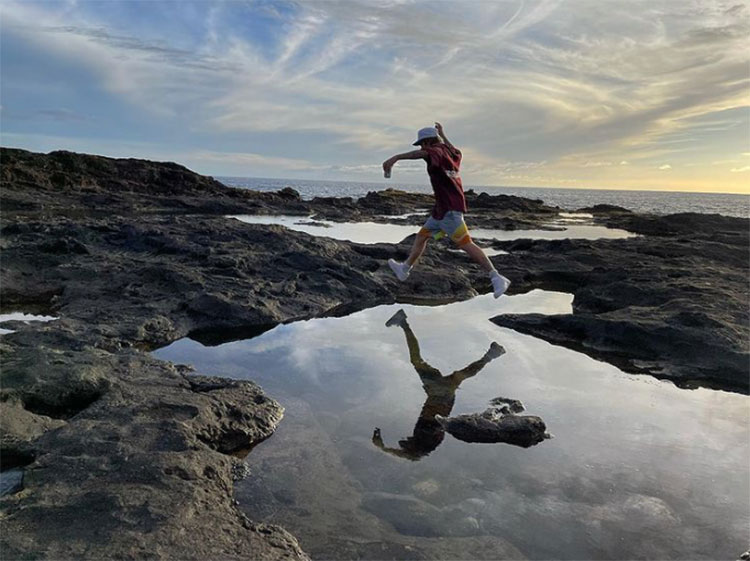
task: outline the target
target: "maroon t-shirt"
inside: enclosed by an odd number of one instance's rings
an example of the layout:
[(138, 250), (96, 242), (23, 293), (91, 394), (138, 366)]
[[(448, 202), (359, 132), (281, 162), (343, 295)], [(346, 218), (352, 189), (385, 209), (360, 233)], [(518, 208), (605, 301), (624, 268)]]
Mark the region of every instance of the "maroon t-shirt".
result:
[(427, 163), (427, 169), (433, 189), (436, 201), (432, 211), (432, 216), (440, 221), (448, 211), (466, 212), (467, 208), (459, 172), (462, 156), (461, 151), (454, 147), (442, 143), (422, 147), (429, 154), (425, 159)]

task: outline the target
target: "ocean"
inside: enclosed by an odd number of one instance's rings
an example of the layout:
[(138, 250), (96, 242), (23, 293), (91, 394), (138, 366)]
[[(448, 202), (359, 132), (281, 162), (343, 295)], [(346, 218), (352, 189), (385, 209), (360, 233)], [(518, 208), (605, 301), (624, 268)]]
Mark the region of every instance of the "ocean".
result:
[[(575, 210), (603, 203), (616, 205), (641, 213), (666, 214), (693, 212), (731, 216), (750, 217), (750, 195), (744, 194), (667, 192), (663, 191), (639, 191), (525, 187), (492, 187), (466, 185), (465, 190), (473, 189), (478, 192), (513, 195), (534, 199), (541, 199), (547, 204), (569, 210)], [(216, 179), (229, 186), (265, 191), (273, 191), (288, 187), (295, 189), (306, 200), (317, 196), (328, 197), (361, 197), (372, 191), (384, 190), (389, 187), (411, 192), (432, 192), (429, 185), (404, 184), (395, 181), (386, 183), (257, 178), (247, 177), (217, 177)]]

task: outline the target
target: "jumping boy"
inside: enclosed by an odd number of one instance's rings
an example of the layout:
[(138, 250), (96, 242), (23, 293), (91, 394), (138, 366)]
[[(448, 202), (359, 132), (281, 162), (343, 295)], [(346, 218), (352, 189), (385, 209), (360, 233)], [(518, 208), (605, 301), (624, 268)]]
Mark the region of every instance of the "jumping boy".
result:
[(445, 135), (441, 124), (436, 122), (434, 127), (427, 127), (419, 130), (417, 141), (413, 143), (421, 149), (393, 156), (383, 163), (385, 177), (390, 177), (392, 167), (397, 161), (407, 159), (424, 159), (427, 164), (427, 170), (435, 196), (435, 203), (430, 216), (418, 233), (408, 258), (403, 264), (389, 258), (388, 263), (398, 280), (405, 281), (414, 265), (421, 256), (430, 237), (437, 239), (447, 235), (488, 273), (494, 289), (494, 297), (497, 298), (505, 292), (510, 284), (510, 280), (498, 273), (482, 249), (472, 241), (463, 218), (466, 206), (459, 170), (462, 157), (461, 151), (452, 145)]

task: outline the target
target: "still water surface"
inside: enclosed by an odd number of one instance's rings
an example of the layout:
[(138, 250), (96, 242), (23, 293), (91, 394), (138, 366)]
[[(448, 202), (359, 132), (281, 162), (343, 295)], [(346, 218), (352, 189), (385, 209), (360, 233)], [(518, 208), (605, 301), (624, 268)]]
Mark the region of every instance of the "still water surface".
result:
[[(237, 215), (229, 217), (251, 224), (277, 224), (313, 235), (365, 244), (384, 243), (398, 243), (408, 236), (417, 232), (421, 226), (370, 222), (340, 223), (321, 220), (312, 221), (309, 217), (277, 215)], [(475, 238), (505, 241), (524, 238), (549, 240), (570, 238), (575, 239), (618, 239), (632, 237), (636, 235), (624, 230), (594, 225), (577, 223), (581, 219), (563, 217), (552, 225), (562, 228), (558, 230), (541, 230), (537, 229), (521, 230), (507, 230), (479, 228), (470, 228), (471, 235)]]
[[(256, 381), (287, 409), (278, 431), (246, 457), (253, 474), (235, 486), (237, 499), (251, 519), (280, 524), (296, 535), (312, 558), (429, 559), (734, 559), (747, 548), (750, 519), (749, 397), (709, 389), (683, 390), (646, 376), (633, 376), (581, 354), (492, 324), (488, 318), (500, 313), (570, 313), (572, 296), (537, 290), (496, 300), (487, 294), (465, 302), (435, 307), (390, 305), (373, 308), (341, 318), (314, 319), (280, 326), (254, 338), (207, 348), (187, 338), (155, 352), (158, 358), (194, 365), (203, 373)], [(446, 376), (482, 359), (493, 341), (505, 347), (505, 354), (483, 364), (455, 390), (452, 415), (483, 411), (494, 396), (523, 400), (529, 414), (542, 416), (554, 438), (527, 449), (504, 444), (471, 444), (423, 430), (427, 383), (417, 373), (413, 342), (410, 356), (408, 331), (418, 340), (420, 359)], [(400, 309), (406, 311), (408, 326), (384, 324)], [(382, 445), (372, 435), (379, 427)]]
[[(35, 322), (48, 322), (57, 319), (56, 317), (43, 315), (30, 314), (22, 312), (9, 312), (11, 313), (0, 314), (0, 324), (7, 321), (20, 321), (24, 323)], [(6, 328), (0, 328), (0, 335), (8, 334), (14, 331)]]

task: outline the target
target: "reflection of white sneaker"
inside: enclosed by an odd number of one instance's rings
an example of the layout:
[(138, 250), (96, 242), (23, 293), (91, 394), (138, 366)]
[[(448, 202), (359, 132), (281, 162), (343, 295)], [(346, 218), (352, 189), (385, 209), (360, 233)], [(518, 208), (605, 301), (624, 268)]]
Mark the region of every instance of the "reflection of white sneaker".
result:
[(390, 267), (396, 276), (400, 281), (405, 281), (409, 275), (411, 268), (405, 263), (399, 263), (393, 259), (389, 259), (388, 263)]
[(403, 309), (399, 309), (385, 324), (388, 328), (389, 327), (396, 325), (402, 326), (406, 323), (407, 317)]
[(496, 342), (492, 342), (489, 349), (485, 354), (485, 357), (490, 360), (492, 360), (501, 356), (506, 352), (503, 346)]
[(511, 283), (511, 281), (502, 275), (494, 271), (491, 277), (491, 281), (493, 286), (494, 292), (494, 297), (498, 298), (506, 292)]

